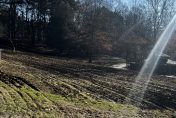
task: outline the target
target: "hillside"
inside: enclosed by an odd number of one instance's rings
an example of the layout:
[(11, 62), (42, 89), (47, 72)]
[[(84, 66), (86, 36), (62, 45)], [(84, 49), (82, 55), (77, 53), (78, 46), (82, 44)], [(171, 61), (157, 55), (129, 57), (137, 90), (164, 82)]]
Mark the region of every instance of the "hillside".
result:
[(26, 118), (31, 117), (76, 118), (117, 118), (121, 117), (126, 118), (170, 118), (174, 117), (174, 112), (176, 108), (176, 103), (175, 99), (176, 91), (176, 80), (162, 76), (154, 76), (150, 83), (141, 108), (137, 108), (136, 106), (124, 103), (124, 99), (128, 96), (129, 91), (136, 76), (136, 72), (113, 69), (109, 67), (102, 66), (94, 64), (88, 64), (85, 60), (62, 58), (48, 57), (29, 53), (19, 52), (13, 53), (9, 51), (4, 51), (2, 57), (3, 59), (0, 63), (0, 117), (22, 117)]

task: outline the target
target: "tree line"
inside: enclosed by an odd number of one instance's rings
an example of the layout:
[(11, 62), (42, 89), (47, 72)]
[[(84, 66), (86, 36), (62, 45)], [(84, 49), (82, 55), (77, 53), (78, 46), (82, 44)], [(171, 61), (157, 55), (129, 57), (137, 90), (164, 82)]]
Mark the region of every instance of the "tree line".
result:
[(128, 61), (144, 58), (150, 50), (165, 27), (173, 16), (175, 12), (175, 0), (141, 0), (133, 0), (133, 2), (129, 4), (125, 4), (122, 0), (0, 0), (0, 37), (8, 42), (8, 45), (13, 47), (14, 51), (16, 48), (23, 49), (21, 48), (27, 49), (48, 48), (56, 50), (58, 54), (65, 55), (83, 57), (88, 57), (90, 63), (93, 57), (100, 55), (112, 55), (125, 57)]

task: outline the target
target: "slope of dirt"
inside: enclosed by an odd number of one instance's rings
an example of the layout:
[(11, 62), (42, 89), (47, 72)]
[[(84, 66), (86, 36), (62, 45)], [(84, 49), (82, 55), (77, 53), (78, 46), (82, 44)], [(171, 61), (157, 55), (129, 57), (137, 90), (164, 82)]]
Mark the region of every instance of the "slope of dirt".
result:
[(40, 117), (66, 117), (70, 118), (81, 117), (90, 118), (94, 117), (105, 118), (110, 118), (123, 117), (129, 118), (144, 117), (157, 118), (155, 117), (169, 118), (174, 117), (174, 112), (176, 108), (175, 96), (176, 94), (176, 80), (162, 76), (154, 76), (150, 83), (144, 99), (142, 109), (140, 109), (134, 106), (124, 104), (124, 100), (127, 96), (136, 76), (136, 72), (118, 70), (93, 64), (88, 64), (83, 60), (47, 57), (28, 53), (16, 52), (18, 53), (12, 53), (9, 51), (5, 51), (2, 56), (4, 60), (0, 62), (0, 101), (2, 101), (0, 105), (0, 116), (5, 117), (33, 117), (31, 116)]
[[(25, 117), (23, 118), (30, 117), (54, 117), (52, 118), (59, 117), (84, 117), (88, 118), (97, 117), (118, 117), (123, 116), (130, 117), (128, 116), (136, 117), (140, 117), (136, 114), (137, 112), (137, 108), (130, 106), (119, 104), (112, 103), (105, 100), (96, 100), (80, 92), (74, 94), (77, 94), (77, 98), (76, 96), (72, 97), (66, 97), (59, 95), (50, 94), (45, 92), (40, 91), (35, 89), (33, 85), (28, 83), (27, 81), (23, 82), (22, 78), (17, 78), (13, 76), (9, 76), (1, 72), (0, 75), (1, 76), (0, 81), (0, 100), (1, 102), (0, 107), (0, 111), (1, 117)], [(124, 113), (126, 109), (130, 113), (126, 114)]]

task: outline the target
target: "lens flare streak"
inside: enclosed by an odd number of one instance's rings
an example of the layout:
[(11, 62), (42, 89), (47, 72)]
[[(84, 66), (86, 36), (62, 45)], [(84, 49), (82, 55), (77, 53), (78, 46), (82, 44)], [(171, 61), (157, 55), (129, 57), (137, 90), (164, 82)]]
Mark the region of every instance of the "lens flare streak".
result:
[(133, 85), (128, 97), (127, 96), (126, 102), (129, 103), (134, 104), (140, 106), (142, 101), (143, 101), (144, 95), (146, 91), (148, 85), (150, 81), (152, 75), (162, 54), (168, 42), (171, 38), (172, 35), (175, 30), (176, 22), (175, 24), (176, 19), (176, 15), (175, 15), (159, 38), (157, 42), (149, 55), (144, 64), (138, 75), (135, 80), (135, 83)]

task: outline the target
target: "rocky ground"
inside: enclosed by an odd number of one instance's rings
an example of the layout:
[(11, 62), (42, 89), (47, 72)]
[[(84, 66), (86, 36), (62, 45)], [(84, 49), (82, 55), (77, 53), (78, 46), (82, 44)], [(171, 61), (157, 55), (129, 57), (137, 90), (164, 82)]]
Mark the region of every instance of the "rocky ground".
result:
[(115, 69), (96, 63), (92, 64), (88, 64), (87, 61), (79, 59), (74, 59), (50, 57), (28, 53), (4, 51), (2, 57), (3, 60), (0, 63), (0, 117), (18, 117), (22, 118), (35, 117), (72, 118), (139, 118), (174, 118), (176, 107), (176, 79), (166, 77), (157, 75), (153, 76), (151, 82), (150, 82), (141, 107), (139, 108), (134, 105), (125, 103), (124, 101), (127, 97), (137, 74), (136, 72), (125, 70)]

